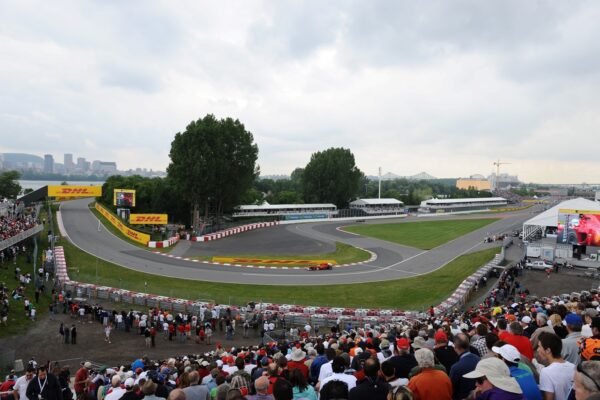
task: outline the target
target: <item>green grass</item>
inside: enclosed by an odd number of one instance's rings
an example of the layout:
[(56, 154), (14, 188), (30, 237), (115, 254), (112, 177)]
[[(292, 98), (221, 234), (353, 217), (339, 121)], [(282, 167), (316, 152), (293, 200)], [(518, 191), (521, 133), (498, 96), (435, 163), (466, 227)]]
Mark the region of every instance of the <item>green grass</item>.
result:
[(243, 305), (250, 301), (260, 301), (276, 303), (352, 307), (417, 309), (438, 303), (446, 298), (464, 279), (486, 263), (498, 252), (496, 248), (462, 256), (440, 269), (430, 274), (399, 280), (360, 284), (316, 286), (252, 285), (230, 284), (169, 278), (133, 271), (96, 258), (80, 250), (66, 241), (60, 241), (64, 248), (70, 278), (77, 281), (121, 288), (130, 290), (186, 299), (210, 299), (220, 303)]
[[(8, 327), (0, 325), (0, 338), (22, 333), (36, 324), (26, 317), (23, 304), (23, 300), (15, 300), (10, 296), (9, 301)], [(22, 254), (17, 257), (17, 262), (15, 266), (12, 259), (5, 259), (4, 263), (0, 268), (0, 281), (6, 284), (9, 289), (9, 294), (19, 286), (19, 282), (15, 279), (15, 267), (18, 265), (23, 273), (34, 273), (33, 268), (33, 263), (27, 263), (25, 255)], [(41, 294), (38, 303), (34, 303), (37, 312), (36, 319), (38, 319), (48, 312), (50, 301), (50, 294), (53, 282), (49, 282), (46, 291), (47, 295)], [(45, 229), (38, 235), (38, 258), (36, 268), (40, 268), (42, 257), (42, 253), (47, 245), (47, 229)], [(35, 291), (33, 282), (26, 287), (25, 296), (31, 301), (35, 300), (34, 292)], [(33, 251), (33, 244), (27, 245), (27, 251)], [(40, 219), (44, 218), (46, 213), (43, 210), (40, 214)]]
[(498, 220), (497, 218), (449, 220), (387, 224), (370, 224), (345, 227), (344, 230), (362, 235), (384, 240), (391, 242), (426, 250), (434, 248)]
[[(369, 252), (340, 242), (336, 242), (336, 251), (329, 253), (302, 255), (270, 254), (269, 255), (261, 254), (235, 254), (214, 256), (216, 257), (239, 258), (271, 260), (335, 260), (337, 264), (344, 264), (360, 262), (368, 260), (371, 256)], [(207, 261), (210, 261), (214, 258), (211, 256), (199, 256), (195, 257), (188, 257), (191, 259), (195, 259)], [(304, 264), (294, 264), (294, 266), (299, 266), (312, 264), (315, 262), (311, 262)], [(252, 265), (261, 265), (261, 263), (251, 262)], [(273, 264), (262, 264), (264, 265), (277, 266)], [(235, 263), (244, 264), (237, 262)]]
[[(174, 246), (166, 248), (150, 248), (142, 244), (131, 239), (125, 235), (118, 229), (113, 225), (94, 207), (95, 203), (92, 202), (89, 208), (96, 218), (100, 220), (100, 221), (107, 230), (122, 240), (123, 240), (130, 244), (142, 249), (164, 253), (168, 253), (172, 250)], [(111, 211), (107, 209), (109, 212)]]

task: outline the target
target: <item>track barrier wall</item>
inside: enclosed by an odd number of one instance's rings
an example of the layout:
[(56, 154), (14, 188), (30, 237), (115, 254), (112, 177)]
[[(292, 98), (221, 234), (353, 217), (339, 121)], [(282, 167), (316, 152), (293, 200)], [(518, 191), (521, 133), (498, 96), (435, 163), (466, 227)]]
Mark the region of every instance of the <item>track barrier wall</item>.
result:
[[(424, 312), (392, 309), (379, 309), (340, 307), (328, 307), (266, 303), (255, 304), (255, 311), (265, 314), (283, 313), (287, 322), (294, 324), (303, 324), (308, 322), (314, 325), (323, 326), (331, 326), (339, 320), (345, 323), (364, 324), (392, 323), (424, 316)], [(101, 299), (125, 303), (142, 307), (157, 307), (174, 312), (198, 313), (202, 307), (213, 307), (208, 302), (169, 297), (131, 291), (123, 289), (85, 283), (69, 280), (63, 246), (55, 246), (55, 253), (57, 277), (63, 288), (71, 293), (71, 297), (82, 299)], [(464, 306), (474, 292), (476, 284), (494, 268), (498, 268), (500, 263), (503, 259), (501, 255), (497, 254), (494, 259), (465, 279), (449, 297), (434, 308), (436, 315), (452, 309)], [(230, 308), (233, 315), (249, 312), (246, 306), (227, 305), (219, 304), (222, 310)]]

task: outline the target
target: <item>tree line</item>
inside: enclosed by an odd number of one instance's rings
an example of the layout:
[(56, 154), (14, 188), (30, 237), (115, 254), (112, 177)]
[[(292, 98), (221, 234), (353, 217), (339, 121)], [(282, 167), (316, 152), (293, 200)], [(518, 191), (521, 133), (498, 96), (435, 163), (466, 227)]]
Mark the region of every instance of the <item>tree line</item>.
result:
[[(260, 169), (257, 163), (259, 150), (253, 136), (239, 120), (230, 118), (218, 119), (211, 114), (190, 123), (184, 131), (176, 133), (171, 145), (167, 178), (150, 178), (138, 176), (110, 176), (103, 185), (103, 194), (99, 201), (113, 209), (113, 189), (134, 189), (136, 193), (136, 206), (133, 212), (146, 213), (168, 213), (170, 222), (188, 224), (197, 229), (201, 224), (217, 222), (238, 204), (257, 204), (266, 201), (273, 204), (292, 203), (333, 203), (339, 208), (346, 208), (351, 200), (361, 197), (377, 197), (378, 183), (369, 180), (356, 164), (353, 153), (347, 148), (331, 148), (313, 153), (305, 166), (297, 168), (293, 171), (289, 180), (260, 179)], [(464, 191), (455, 188), (455, 180), (415, 181), (398, 179), (382, 182), (382, 197), (396, 198), (409, 205), (418, 204), (424, 199), (434, 196), (455, 197), (490, 197), (490, 192)], [(17, 173), (0, 179), (0, 193), (12, 198), (16, 187), (7, 184), (19, 178)]]

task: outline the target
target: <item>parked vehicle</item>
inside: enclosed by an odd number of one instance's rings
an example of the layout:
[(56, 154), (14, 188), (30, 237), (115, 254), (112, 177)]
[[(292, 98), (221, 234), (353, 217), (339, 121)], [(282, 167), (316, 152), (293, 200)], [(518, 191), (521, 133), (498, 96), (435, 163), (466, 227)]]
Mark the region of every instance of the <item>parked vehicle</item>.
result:
[(549, 268), (553, 268), (552, 264), (546, 262), (546, 261), (541, 260), (538, 260), (534, 261), (528, 262), (524, 265), (527, 269), (538, 270), (545, 270)]

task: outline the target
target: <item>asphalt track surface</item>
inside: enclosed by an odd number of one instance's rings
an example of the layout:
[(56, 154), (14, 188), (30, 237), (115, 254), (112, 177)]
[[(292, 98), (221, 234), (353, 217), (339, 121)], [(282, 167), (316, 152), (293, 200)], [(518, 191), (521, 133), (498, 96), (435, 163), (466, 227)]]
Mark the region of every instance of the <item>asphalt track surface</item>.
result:
[[(339, 227), (356, 224), (352, 222), (341, 222), (309, 223), (285, 225), (248, 232), (211, 242), (196, 243), (186, 246), (185, 256), (201, 255), (268, 254), (314, 254), (332, 251), (338, 241), (373, 252), (378, 256), (374, 261), (357, 265), (341, 266), (328, 271), (308, 271), (304, 269), (264, 268), (263, 269), (203, 263), (168, 257), (138, 248), (118, 238), (102, 225), (88, 208), (93, 199), (81, 199), (61, 203), (62, 222), (69, 240), (82, 250), (103, 260), (137, 271), (164, 276), (205, 281), (248, 284), (295, 285), (321, 285), (385, 281), (423, 274), (438, 269), (461, 255), (500, 244), (483, 244), (483, 238), (488, 235), (499, 234), (520, 228), (523, 222), (532, 217), (532, 209), (503, 215), (491, 215), (503, 218), (498, 221), (435, 248), (427, 251), (340, 231)], [(376, 220), (367, 223), (387, 223), (425, 220), (415, 217), (396, 220)], [(453, 218), (482, 218), (472, 215)]]

